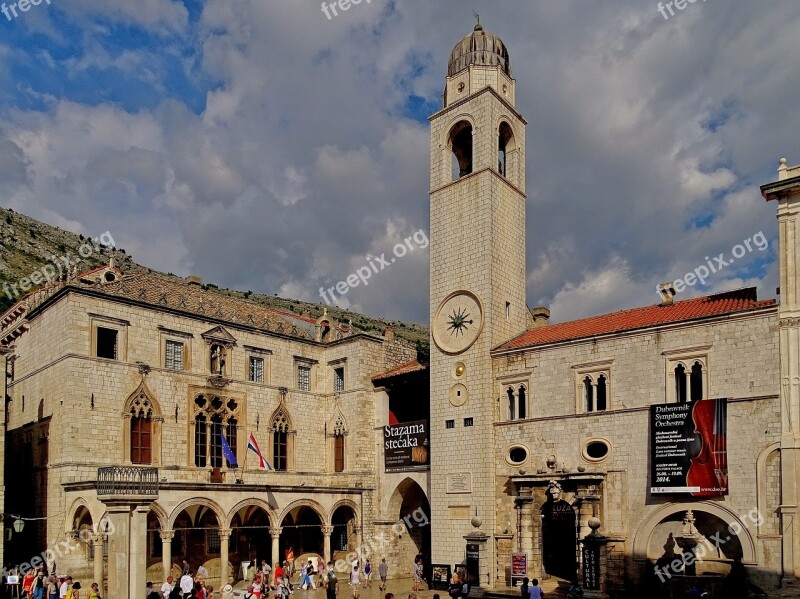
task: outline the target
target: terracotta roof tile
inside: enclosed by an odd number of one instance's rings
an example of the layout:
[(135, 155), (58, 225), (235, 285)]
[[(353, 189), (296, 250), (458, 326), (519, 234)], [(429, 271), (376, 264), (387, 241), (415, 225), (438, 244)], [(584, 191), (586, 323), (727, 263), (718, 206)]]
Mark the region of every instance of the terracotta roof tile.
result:
[(755, 310), (776, 305), (775, 299), (757, 301), (756, 287), (751, 287), (712, 295), (679, 301), (667, 306), (654, 305), (630, 309), (557, 324), (549, 325), (528, 331), (498, 347), (496, 351), (519, 349), (633, 330)]
[(395, 367), (372, 377), (372, 382), (388, 379), (394, 377), (421, 371), (427, 370), (428, 366), (420, 363), (415, 359)]

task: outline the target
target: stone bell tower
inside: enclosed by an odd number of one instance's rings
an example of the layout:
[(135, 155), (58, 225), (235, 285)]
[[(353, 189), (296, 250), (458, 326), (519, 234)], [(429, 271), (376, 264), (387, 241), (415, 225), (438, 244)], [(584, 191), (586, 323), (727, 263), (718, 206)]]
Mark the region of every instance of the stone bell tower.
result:
[(498, 390), (494, 387), (490, 350), (525, 330), (528, 317), (525, 299), (525, 120), (515, 109), (515, 82), (512, 78), (508, 51), (499, 37), (487, 32), (479, 24), (452, 49), (441, 110), (431, 116), (430, 249), (430, 313), (432, 340), (430, 361), (431, 445), (432, 563), (455, 564), (465, 559), (466, 541), (462, 538), (470, 532), (487, 538), (481, 550), (479, 585), (493, 585), (495, 494), (493, 424), (498, 418)]

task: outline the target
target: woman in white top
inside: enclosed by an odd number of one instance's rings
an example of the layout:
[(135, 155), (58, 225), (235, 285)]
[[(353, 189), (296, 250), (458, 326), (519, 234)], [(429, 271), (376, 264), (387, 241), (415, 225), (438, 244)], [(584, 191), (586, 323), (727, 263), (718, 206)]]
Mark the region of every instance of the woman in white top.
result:
[(360, 581), (358, 566), (357, 565), (353, 567), (350, 578), (350, 582), (353, 588), (353, 599), (358, 599), (359, 595)]

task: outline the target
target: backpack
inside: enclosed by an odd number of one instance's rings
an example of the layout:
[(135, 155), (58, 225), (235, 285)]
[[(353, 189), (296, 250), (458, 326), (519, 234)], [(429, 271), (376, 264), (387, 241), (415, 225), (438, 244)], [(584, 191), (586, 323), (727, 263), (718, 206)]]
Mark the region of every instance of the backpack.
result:
[(469, 584), (466, 582), (464, 582), (462, 586), (462, 593), (465, 597), (466, 596), (469, 594)]

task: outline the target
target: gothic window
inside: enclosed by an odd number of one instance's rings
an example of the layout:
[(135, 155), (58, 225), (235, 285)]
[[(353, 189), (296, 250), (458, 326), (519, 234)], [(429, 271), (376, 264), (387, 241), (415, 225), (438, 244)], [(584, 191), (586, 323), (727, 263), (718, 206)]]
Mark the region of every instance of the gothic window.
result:
[(453, 180), (456, 180), (473, 172), (473, 132), (472, 125), (466, 121), (460, 121), (452, 129), (450, 135), (450, 145), (453, 155)]
[(693, 402), (703, 399), (703, 369), (702, 365), (699, 361), (695, 361), (691, 369), (690, 380), (690, 400)]
[(518, 419), (526, 419), (526, 389), (524, 385), (520, 385), (518, 389)]
[(519, 420), (527, 418), (527, 391), (525, 385), (520, 385), (516, 390), (511, 386), (507, 388), (508, 416), (508, 420)]
[(591, 377), (587, 376), (583, 379), (585, 406), (585, 412), (593, 412), (594, 410), (593, 390)]
[(598, 376), (596, 390), (596, 411), (605, 411), (607, 407), (606, 384), (606, 377), (602, 374)]
[(152, 464), (152, 422), (153, 410), (149, 400), (146, 396), (142, 395), (135, 400), (132, 404), (130, 412), (131, 416), (130, 423), (130, 459), (133, 464)]
[(509, 420), (515, 420), (515, 405), (516, 401), (514, 395), (514, 391), (512, 387), (507, 388)]
[(345, 468), (345, 438), (347, 433), (343, 417), (340, 413), (335, 420), (333, 431), (333, 439), (334, 471), (337, 472), (343, 472)]
[(195, 397), (193, 406), (195, 414), (194, 423), (194, 461), (196, 467), (205, 467), (220, 468), (224, 465), (232, 466), (225, 458), (222, 448), (222, 435), (230, 448), (235, 458), (237, 454), (237, 427), (239, 419), (240, 407), (238, 400), (214, 395), (199, 394)]
[(683, 364), (679, 364), (674, 368), (675, 382), (675, 396), (678, 403), (686, 403), (687, 399), (686, 370)]
[(282, 407), (274, 415), (272, 420), (273, 450), (273, 467), (275, 471), (287, 471), (289, 467), (289, 451), (290, 419)]

